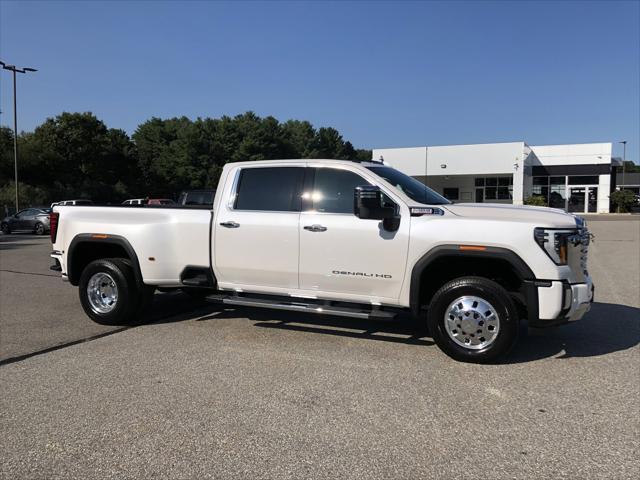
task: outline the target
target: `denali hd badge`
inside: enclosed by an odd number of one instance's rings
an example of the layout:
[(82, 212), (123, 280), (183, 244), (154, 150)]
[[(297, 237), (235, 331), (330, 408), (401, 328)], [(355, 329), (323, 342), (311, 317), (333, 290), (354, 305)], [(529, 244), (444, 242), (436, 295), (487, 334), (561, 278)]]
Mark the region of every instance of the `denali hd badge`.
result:
[(334, 270), (331, 272), (335, 275), (358, 276), (365, 277), (378, 278), (391, 279), (393, 275), (381, 274), (374, 274), (370, 273), (358, 272), (342, 271)]
[(411, 216), (434, 215), (444, 215), (444, 211), (439, 208), (423, 207), (411, 207), (410, 210)]

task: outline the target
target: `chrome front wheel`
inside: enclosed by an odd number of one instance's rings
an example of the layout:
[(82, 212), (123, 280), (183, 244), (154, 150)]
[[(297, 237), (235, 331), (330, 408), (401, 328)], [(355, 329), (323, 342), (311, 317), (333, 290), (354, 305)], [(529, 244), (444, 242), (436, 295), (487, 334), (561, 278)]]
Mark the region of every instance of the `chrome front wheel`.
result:
[(118, 299), (118, 289), (114, 278), (109, 274), (105, 272), (99, 272), (91, 276), (87, 285), (87, 297), (90, 307), (95, 313), (102, 314), (106, 314), (111, 312), (116, 307)]
[(494, 306), (486, 300), (477, 296), (461, 296), (450, 303), (446, 310), (444, 322), (446, 332), (456, 344), (466, 349), (479, 350), (486, 348), (494, 342), (500, 330), (500, 318)]
[(491, 279), (474, 276), (455, 278), (443, 285), (432, 297), (428, 308), (427, 319), (429, 330), (436, 344), (448, 355), (457, 360), (476, 363), (487, 363), (507, 354), (516, 342), (518, 336), (520, 319), (519, 312), (509, 292), (502, 286)]

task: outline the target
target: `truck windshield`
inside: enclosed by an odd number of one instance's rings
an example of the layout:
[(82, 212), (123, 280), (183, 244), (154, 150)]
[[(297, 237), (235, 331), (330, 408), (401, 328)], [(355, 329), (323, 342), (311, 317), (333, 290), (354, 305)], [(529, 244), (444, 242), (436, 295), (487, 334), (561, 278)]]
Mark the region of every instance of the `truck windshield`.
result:
[(385, 166), (372, 166), (366, 168), (385, 180), (413, 200), (420, 203), (430, 205), (436, 205), (451, 204), (448, 200), (439, 194), (427, 187), (419, 181), (393, 168)]

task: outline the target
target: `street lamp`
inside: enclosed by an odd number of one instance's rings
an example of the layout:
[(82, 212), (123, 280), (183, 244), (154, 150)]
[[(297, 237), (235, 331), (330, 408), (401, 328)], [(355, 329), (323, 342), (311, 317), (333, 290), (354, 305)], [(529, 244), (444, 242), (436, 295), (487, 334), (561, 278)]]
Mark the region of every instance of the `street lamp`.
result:
[(624, 187), (625, 183), (625, 172), (626, 152), (626, 147), (627, 141), (621, 141), (617, 143), (619, 143), (623, 144), (623, 154), (622, 173), (622, 184)]
[(21, 68), (14, 65), (8, 65), (4, 62), (0, 61), (2, 68), (13, 72), (13, 95), (14, 117), (14, 159), (15, 181), (15, 203), (16, 213), (19, 209), (18, 188), (18, 149), (17, 138), (18, 134), (17, 123), (17, 97), (16, 74), (17, 73), (37, 72), (36, 68), (24, 67)]

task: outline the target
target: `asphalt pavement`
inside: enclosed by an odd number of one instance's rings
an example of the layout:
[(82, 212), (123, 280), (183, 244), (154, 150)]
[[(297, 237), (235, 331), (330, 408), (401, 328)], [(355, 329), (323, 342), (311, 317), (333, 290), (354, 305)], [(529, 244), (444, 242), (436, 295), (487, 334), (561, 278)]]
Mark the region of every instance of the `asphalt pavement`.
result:
[(503, 364), (482, 366), (456, 363), (441, 353), (424, 332), (416, 333), (410, 322), (374, 322), (261, 310), (209, 306), (177, 293), (158, 294), (147, 325), (117, 330), (92, 324), (84, 315), (77, 300), (77, 291), (48, 269), (50, 245), (46, 239), (29, 236), (0, 237), (0, 478), (501, 478), (637, 478), (640, 474), (640, 221), (591, 221), (596, 238), (590, 249), (590, 269), (596, 283), (596, 304), (582, 321), (558, 328), (531, 332)]

